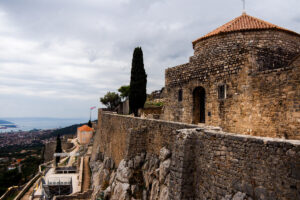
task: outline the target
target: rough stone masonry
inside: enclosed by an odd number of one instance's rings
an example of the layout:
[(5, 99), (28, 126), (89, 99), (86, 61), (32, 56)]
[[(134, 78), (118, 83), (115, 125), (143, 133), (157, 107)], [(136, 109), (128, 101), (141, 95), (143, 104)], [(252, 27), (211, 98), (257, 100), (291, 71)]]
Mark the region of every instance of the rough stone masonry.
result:
[(243, 13), (243, 15), (226, 24), (210, 34), (194, 41), (194, 54), (188, 63), (167, 69), (165, 73), (165, 106), (163, 119), (168, 120), (195, 124), (202, 123), (206, 125), (219, 126), (230, 132), (253, 135), (294, 139), (300, 139), (300, 35), (250, 16)]
[(165, 104), (162, 116), (165, 121), (113, 114), (99, 110), (98, 119), (98, 129), (94, 139), (92, 155), (90, 165), (93, 172), (92, 184), (93, 190), (92, 199), (132, 200), (136, 199), (151, 200), (258, 200), (293, 200), (300, 199), (300, 45), (300, 35), (296, 33), (244, 14), (237, 18), (193, 42), (194, 54), (186, 64), (167, 69), (165, 76)]
[(151, 119), (144, 119), (104, 112), (100, 110), (99, 115), (99, 128), (94, 138), (93, 151), (90, 165), (93, 171), (93, 187), (94, 191), (93, 198), (97, 198), (102, 195), (109, 199), (183, 199), (220, 199), (224, 198), (231, 199), (240, 195), (245, 199), (285, 199), (292, 200), (300, 198), (300, 141), (242, 135), (227, 133), (216, 127), (199, 127), (187, 124)]

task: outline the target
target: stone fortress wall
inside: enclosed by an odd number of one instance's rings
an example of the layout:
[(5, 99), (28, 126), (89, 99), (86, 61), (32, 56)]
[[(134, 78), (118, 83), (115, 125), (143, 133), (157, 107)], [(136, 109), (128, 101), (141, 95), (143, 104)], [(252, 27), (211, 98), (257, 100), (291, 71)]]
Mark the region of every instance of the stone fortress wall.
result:
[(96, 159), (97, 152), (102, 152), (107, 156), (112, 158), (116, 165), (118, 165), (122, 159), (129, 159), (139, 153), (144, 152), (152, 153), (158, 155), (161, 148), (164, 147), (171, 148), (171, 146), (174, 142), (175, 138), (174, 132), (179, 129), (194, 128), (198, 126), (193, 125), (155, 120), (147, 120), (126, 115), (118, 115), (103, 111), (99, 108), (98, 113), (98, 127), (100, 127), (97, 131), (94, 137), (92, 160)]
[(300, 198), (299, 188), (300, 180), (300, 170), (299, 166), (300, 156), (300, 142), (298, 141), (275, 139), (225, 133), (220, 131), (214, 131), (202, 129), (194, 129), (190, 130), (179, 130), (174, 148), (172, 152), (171, 176), (170, 185), (175, 187), (170, 187), (170, 199), (219, 199), (229, 194), (233, 194), (239, 191), (245, 193), (253, 199), (296, 199)]
[[(188, 63), (175, 67), (167, 69), (165, 73), (165, 106), (163, 119), (166, 120), (190, 123), (195, 123), (193, 116), (194, 109), (193, 102), (193, 90), (199, 86), (205, 88), (205, 125), (220, 126), (226, 131), (243, 134), (273, 137), (283, 137), (293, 139), (300, 139), (299, 129), (300, 127), (300, 112), (299, 108), (300, 102), (300, 71), (299, 56), (297, 61), (296, 59), (300, 54), (300, 36), (288, 32), (275, 30), (261, 30), (257, 31), (236, 32), (217, 35), (200, 41), (194, 44), (194, 54)], [(223, 84), (226, 85), (226, 99), (218, 99), (218, 86)], [(178, 101), (178, 90), (182, 90), (182, 101)]]
[[(106, 189), (113, 199), (123, 199), (127, 195), (140, 194), (135, 192), (139, 187), (130, 184), (137, 182), (134, 178), (139, 177), (138, 183), (145, 184), (142, 188), (149, 188), (149, 193), (145, 192), (146, 199), (217, 199), (240, 192), (244, 193), (253, 199), (287, 199), (291, 200), (300, 198), (300, 141), (256, 137), (247, 135), (239, 135), (227, 133), (213, 127), (198, 127), (193, 125), (159, 120), (137, 118), (109, 113), (99, 110), (98, 125), (99, 129), (94, 137), (94, 141), (91, 162), (94, 163), (92, 169), (99, 171), (95, 166), (103, 166), (98, 176), (93, 176), (94, 183), (109, 177), (103, 185), (99, 186), (100, 190)], [(160, 157), (164, 148), (169, 149), (171, 153), (171, 162), (169, 167), (166, 161), (161, 160), (161, 165), (157, 160), (150, 158), (149, 154)], [(114, 165), (110, 164), (109, 159), (113, 161), (118, 169), (110, 173), (107, 169), (113, 169)], [(97, 164), (97, 160), (102, 160), (103, 164)], [(170, 174), (163, 178), (161, 174)], [(148, 167), (152, 171), (145, 171)], [(110, 158), (103, 160), (103, 157)], [(146, 158), (141, 157), (146, 154)]]

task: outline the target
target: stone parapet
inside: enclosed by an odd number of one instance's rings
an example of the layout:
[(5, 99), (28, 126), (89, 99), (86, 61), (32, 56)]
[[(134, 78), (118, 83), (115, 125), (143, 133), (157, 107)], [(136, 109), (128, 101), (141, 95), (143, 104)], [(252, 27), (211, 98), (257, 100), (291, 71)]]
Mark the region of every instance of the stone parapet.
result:
[(300, 198), (299, 190), (300, 184), (300, 141), (296, 140), (288, 140), (232, 134), (219, 131), (208, 130), (204, 128), (179, 130), (172, 154), (172, 163), (170, 171), (170, 199), (220, 199), (226, 196), (231, 196), (240, 192), (253, 199), (296, 199)]
[(161, 148), (164, 147), (171, 148), (171, 146), (174, 142), (176, 133), (175, 132), (176, 130), (186, 128), (194, 128), (198, 126), (194, 125), (176, 122), (172, 122), (160, 120), (150, 119), (115, 114), (99, 110), (98, 119), (98, 126), (99, 128), (94, 137), (93, 152), (91, 160), (95, 160), (99, 157), (99, 153), (112, 158), (114, 162), (118, 165), (121, 160), (127, 158), (128, 159), (136, 153), (146, 151), (158, 155)]
[[(204, 126), (200, 127), (182, 123), (170, 122), (160, 120), (144, 119), (99, 111), (99, 129), (95, 137), (92, 156), (93, 172), (94, 198), (99, 191), (104, 191), (113, 197), (123, 194), (129, 195), (146, 195), (145, 199), (150, 197), (163, 195), (165, 199), (183, 200), (192, 199), (220, 199), (224, 197), (243, 196), (247, 199), (285, 199), (290, 200), (299, 199), (300, 179), (300, 141), (236, 134), (224, 132), (218, 127)], [(96, 170), (99, 162), (104, 164), (99, 167), (100, 173)], [(122, 187), (131, 188), (132, 194)], [(141, 192), (143, 187), (147, 188), (145, 192)], [(96, 185), (101, 180), (102, 185)], [(122, 175), (115, 175), (119, 171)], [(131, 179), (131, 177), (138, 177), (138, 179)], [(106, 176), (114, 179), (109, 180)], [(151, 189), (149, 183), (153, 184)], [(111, 169), (108, 173), (106, 169)], [(117, 181), (115, 185), (113, 180)]]

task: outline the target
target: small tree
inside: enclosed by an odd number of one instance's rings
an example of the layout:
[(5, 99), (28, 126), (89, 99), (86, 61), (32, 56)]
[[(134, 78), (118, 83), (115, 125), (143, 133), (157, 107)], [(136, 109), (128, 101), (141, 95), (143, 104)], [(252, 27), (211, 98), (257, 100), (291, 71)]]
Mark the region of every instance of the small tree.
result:
[(128, 96), (129, 98), (130, 86), (128, 85), (124, 85), (122, 86), (118, 89), (118, 93), (119, 91), (120, 93), (121, 98), (126, 99)]
[[(62, 148), (60, 136), (58, 133), (57, 137), (57, 141), (56, 146), (55, 153), (62, 153)], [(56, 159), (56, 166), (58, 164), (60, 160), (60, 156), (57, 156)]]
[(134, 49), (134, 51), (132, 61), (131, 75), (130, 84), (129, 100), (130, 112), (135, 114), (133, 115), (137, 116), (138, 114), (138, 109), (144, 107), (144, 104), (146, 100), (147, 94), (146, 96), (147, 75), (144, 68), (143, 57), (143, 53), (141, 47), (138, 47)]
[(101, 103), (102, 103), (106, 106), (107, 106), (108, 109), (112, 111), (113, 110), (120, 104), (121, 100), (120, 96), (118, 96), (120, 95), (114, 92), (109, 92), (102, 98), (100, 98)]

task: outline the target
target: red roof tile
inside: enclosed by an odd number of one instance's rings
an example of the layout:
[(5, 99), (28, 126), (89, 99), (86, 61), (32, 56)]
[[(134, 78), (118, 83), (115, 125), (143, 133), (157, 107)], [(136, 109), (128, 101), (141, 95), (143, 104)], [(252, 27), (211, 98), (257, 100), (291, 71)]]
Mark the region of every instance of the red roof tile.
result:
[(198, 42), (205, 39), (219, 34), (239, 31), (252, 30), (256, 30), (275, 29), (280, 30), (287, 31), (291, 33), (296, 34), (300, 36), (298, 33), (288, 30), (278, 26), (262, 20), (243, 13), (242, 15), (236, 18), (220, 27), (200, 38), (192, 42), (194, 47), (197, 42)]
[(94, 129), (86, 125), (82, 125), (84, 126), (78, 127), (79, 132), (80, 131), (93, 131)]

